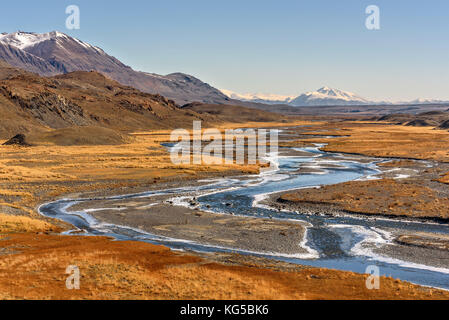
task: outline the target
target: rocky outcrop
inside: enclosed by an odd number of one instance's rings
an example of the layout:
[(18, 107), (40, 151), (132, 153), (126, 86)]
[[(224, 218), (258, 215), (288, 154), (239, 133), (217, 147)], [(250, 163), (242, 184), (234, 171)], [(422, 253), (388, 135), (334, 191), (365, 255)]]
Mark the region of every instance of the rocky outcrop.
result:
[(15, 136), (7, 141), (8, 142), (3, 143), (3, 145), (11, 145), (26, 146), (30, 146), (30, 145), (26, 140), (26, 138), (24, 134), (19, 134)]

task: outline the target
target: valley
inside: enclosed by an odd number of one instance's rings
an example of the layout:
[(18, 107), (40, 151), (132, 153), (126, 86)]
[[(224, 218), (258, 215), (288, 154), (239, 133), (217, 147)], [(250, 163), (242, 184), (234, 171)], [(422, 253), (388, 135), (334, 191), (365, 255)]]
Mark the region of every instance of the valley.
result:
[[(166, 76), (135, 71), (99, 48), (58, 32), (43, 34), (17, 32), (0, 36), (0, 196), (0, 294), (2, 299), (427, 299), (448, 299), (448, 241), (449, 105), (443, 101), (429, 101), (398, 104), (376, 103), (347, 92), (325, 87), (279, 104), (256, 99), (236, 100), (196, 78), (182, 73), (173, 73)], [(174, 129), (184, 129), (190, 132), (194, 122), (200, 122), (203, 129), (215, 129), (221, 133), (235, 128), (275, 129), (279, 136), (278, 152), (267, 154), (253, 164), (244, 163), (173, 163), (170, 152), (177, 144), (170, 140)], [(68, 291), (65, 287), (65, 266), (74, 264), (81, 269), (81, 291)], [(366, 287), (366, 267), (377, 265), (381, 273), (381, 290), (371, 290)], [(201, 145), (211, 141), (197, 141), (191, 136), (189, 142)]]
[[(257, 178), (258, 166), (174, 166), (170, 164), (170, 155), (161, 144), (169, 139), (169, 129), (131, 134), (133, 140), (125, 144), (111, 145), (57, 146), (1, 146), (1, 159), (2, 201), (0, 210), (5, 214), (2, 231), (5, 247), (18, 254), (3, 256), (2, 265), (7, 267), (23, 256), (35, 256), (33, 264), (25, 264), (15, 271), (20, 274), (37, 264), (47, 271), (34, 273), (33, 278), (26, 278), (36, 286), (34, 290), (21, 291), (21, 285), (4, 278), (0, 282), (4, 284), (4, 297), (63, 297), (68, 294), (60, 288), (63, 277), (56, 264), (65, 259), (77, 262), (85, 272), (82, 280), (86, 285), (80, 292), (72, 293), (81, 298), (103, 298), (106, 293), (109, 298), (196, 298), (207, 297), (248, 299), (267, 298), (309, 299), (314, 298), (400, 298), (433, 299), (446, 297), (446, 293), (435, 289), (426, 289), (388, 277), (382, 279), (382, 291), (370, 291), (365, 288), (365, 276), (359, 273), (310, 267), (287, 260), (247, 252), (283, 252), (286, 256), (310, 253), (298, 246), (304, 233), (304, 227), (295, 223), (215, 214), (189, 208), (177, 209), (169, 204), (152, 205), (154, 201), (164, 201), (164, 195), (125, 201), (118, 198), (109, 202), (106, 197), (128, 194), (136, 194), (185, 186), (193, 187), (203, 185), (208, 181), (250, 175), (242, 181)], [(438, 164), (445, 149), (448, 132), (400, 125), (354, 122), (304, 121), (290, 124), (270, 122), (233, 124), (225, 123), (222, 127), (251, 127), (276, 126), (300, 135), (279, 141), (282, 146), (309, 147), (316, 143), (327, 143), (324, 149), (382, 157), (421, 158)], [(93, 206), (88, 203), (80, 204), (73, 208), (77, 211), (86, 209), (98, 219), (158, 234), (161, 238), (152, 239), (150, 244), (122, 240), (114, 243), (103, 237), (81, 237), (78, 231), (69, 236), (58, 234), (63, 230), (73, 230), (73, 226), (59, 219), (43, 218), (36, 213), (39, 207), (56, 199), (81, 198), (103, 198)], [(337, 181), (325, 195), (341, 204), (359, 208), (356, 213), (365, 214), (363, 207), (376, 200), (382, 202), (381, 198), (370, 198), (370, 194), (378, 194), (374, 188), (384, 180), (353, 182), (354, 190)], [(402, 168), (383, 179), (390, 179), (427, 167), (408, 161), (385, 163), (385, 171)], [(176, 238), (190, 241), (178, 244), (174, 248), (190, 248), (184, 253), (172, 253), (152, 244), (164, 244), (170, 247), (174, 244), (163, 237), (173, 238), (176, 232)], [(390, 182), (388, 195), (404, 190), (402, 184), (410, 185), (410, 177)], [(309, 172), (332, 169), (324, 164), (324, 168), (311, 170), (304, 165), (298, 169), (297, 181), (302, 181)], [(444, 241), (440, 239), (431, 240), (428, 235), (419, 239), (402, 236), (397, 241), (413, 243)], [(191, 288), (187, 291), (181, 290), (184, 283), (188, 286), (193, 281), (208, 281), (211, 287)], [(442, 163), (434, 173), (428, 172), (430, 181), (444, 176), (447, 169)], [(384, 135), (389, 137), (390, 148), (376, 149), (376, 144)], [(423, 144), (404, 144), (404, 137), (413, 133)], [(155, 256), (170, 269), (156, 268), (148, 259)], [(49, 256), (55, 246), (59, 248), (59, 260), (50, 260)], [(228, 246), (246, 249), (240, 252), (212, 249)], [(436, 197), (445, 202), (445, 196), (434, 194), (427, 202), (436, 206)], [(208, 243), (213, 246), (206, 250), (196, 247), (191, 242)], [(168, 279), (174, 275), (170, 270), (179, 274), (174, 279), (179, 285), (168, 286)], [(71, 255), (72, 247), (83, 246), (83, 254)], [(444, 202), (434, 208), (437, 215), (444, 213)], [(366, 139), (366, 150), (359, 137), (367, 132), (372, 132)], [(310, 200), (328, 205), (324, 196)], [(333, 288), (330, 292), (319, 289), (325, 283)], [(126, 266), (130, 258), (139, 266), (131, 268)], [(313, 209), (305, 203), (299, 206), (300, 211)], [(259, 287), (261, 280), (264, 284), (264, 291), (250, 289)], [(223, 275), (228, 275), (236, 281), (229, 283)], [(108, 274), (107, 279), (118, 279), (108, 282), (101, 274)], [(233, 209), (224, 205), (219, 211)], [(343, 196), (332, 196), (342, 190)], [(366, 184), (365, 191), (357, 184)], [(371, 208), (378, 208), (378, 204), (373, 203)], [(131, 280), (132, 286), (124, 285)], [(357, 142), (361, 150), (355, 149)], [(400, 211), (401, 216), (409, 213)], [(107, 232), (101, 235), (112, 236)]]

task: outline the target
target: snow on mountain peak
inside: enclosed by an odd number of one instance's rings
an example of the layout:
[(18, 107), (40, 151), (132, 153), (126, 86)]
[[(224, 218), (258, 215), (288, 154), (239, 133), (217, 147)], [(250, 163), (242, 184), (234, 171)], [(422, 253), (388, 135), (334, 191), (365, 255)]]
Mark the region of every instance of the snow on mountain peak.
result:
[(307, 92), (297, 97), (293, 96), (284, 96), (273, 94), (240, 94), (227, 90), (221, 90), (224, 94), (233, 99), (245, 101), (256, 102), (268, 104), (289, 104), (293, 106), (330, 105), (361, 104), (369, 103), (369, 101), (353, 93), (331, 88), (326, 86), (324, 86), (316, 91)]
[(258, 93), (254, 94), (250, 93), (242, 94), (236, 93), (232, 91), (224, 89), (220, 89), (221, 92), (230, 98), (243, 101), (256, 102), (270, 104), (276, 104), (287, 103), (292, 100), (296, 96), (288, 96), (273, 94), (268, 94)]
[(54, 38), (65, 36), (65, 35), (59, 32), (55, 31), (47, 33), (42, 34), (27, 32), (18, 31), (13, 33), (5, 34), (0, 35), (0, 41), (21, 49), (24, 49), (35, 45), (38, 43)]
[(326, 86), (324, 86), (317, 90), (317, 92), (319, 92), (323, 93), (331, 91), (332, 89)]
[(18, 31), (13, 33), (4, 33), (0, 34), (0, 42), (8, 44), (23, 50), (34, 46), (42, 42), (49, 40), (56, 40), (57, 42), (60, 40), (72, 40), (76, 42), (80, 45), (87, 49), (93, 49), (99, 52), (103, 52), (100, 48), (92, 46), (80, 40), (71, 37), (63, 33), (58, 31), (54, 31), (46, 33), (38, 34), (40, 33)]
[(316, 91), (308, 92), (297, 97), (297, 98), (290, 102), (290, 105), (297, 106), (306, 106), (333, 105), (358, 104), (365, 104), (369, 102), (369, 101), (353, 93), (331, 88), (324, 86)]

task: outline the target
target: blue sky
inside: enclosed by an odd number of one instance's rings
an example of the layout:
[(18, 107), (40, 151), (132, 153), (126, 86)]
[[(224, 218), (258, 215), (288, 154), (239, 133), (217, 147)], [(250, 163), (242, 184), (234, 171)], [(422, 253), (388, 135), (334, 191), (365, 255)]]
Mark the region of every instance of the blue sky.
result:
[[(0, 32), (26, 31), (43, 32), (58, 30), (98, 46), (137, 70), (166, 74), (179, 71), (191, 74), (216, 87), (243, 93), (272, 93), (286, 95), (295, 95), (324, 86), (328, 86), (354, 92), (371, 99), (384, 100), (408, 100), (418, 98), (432, 98), (449, 99), (449, 0), (414, 1), (407, 0), (312, 0), (308, 1), (292, 0), (267, 1), (263, 0), (225, 0), (130, 0), (126, 1), (84, 0), (41, 0), (37, 1), (3, 1), (0, 13)], [(79, 5), (81, 12), (81, 30), (67, 30), (65, 26), (65, 8), (72, 4)], [(380, 7), (381, 29), (373, 32), (365, 28), (365, 7), (373, 4)]]

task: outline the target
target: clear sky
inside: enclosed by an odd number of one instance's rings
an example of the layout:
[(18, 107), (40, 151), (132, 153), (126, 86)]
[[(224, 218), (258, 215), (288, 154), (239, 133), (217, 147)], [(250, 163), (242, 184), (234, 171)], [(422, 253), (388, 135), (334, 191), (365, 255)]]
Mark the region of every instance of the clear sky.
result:
[[(295, 95), (326, 86), (354, 92), (369, 99), (384, 100), (409, 100), (417, 98), (436, 98), (449, 100), (449, 0), (414, 1), (410, 0), (279, 0), (275, 1), (257, 0), (137, 0), (117, 1), (95, 0), (58, 0), (2, 1), (0, 8), (0, 32), (26, 31), (43, 32), (57, 30), (98, 46), (137, 70), (166, 74), (179, 71), (191, 74), (216, 87), (242, 93), (255, 92)], [(81, 9), (81, 30), (67, 30), (65, 8), (73, 3)], [(380, 9), (380, 30), (370, 31), (365, 26), (365, 7), (376, 4)]]

